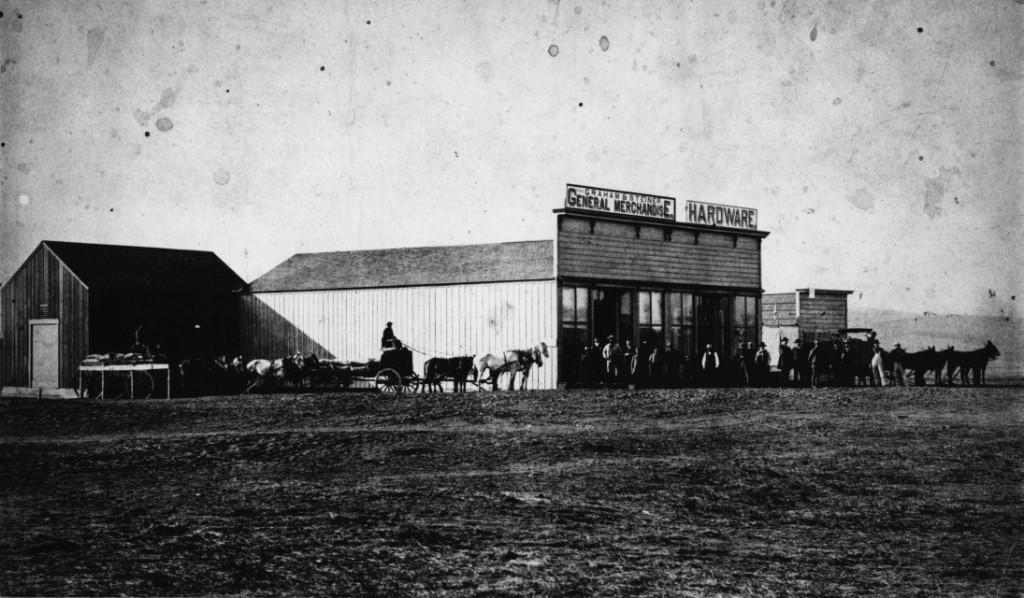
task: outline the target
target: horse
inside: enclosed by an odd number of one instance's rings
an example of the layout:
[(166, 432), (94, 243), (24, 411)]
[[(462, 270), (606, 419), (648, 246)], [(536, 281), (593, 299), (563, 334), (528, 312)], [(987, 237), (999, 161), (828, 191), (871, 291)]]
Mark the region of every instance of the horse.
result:
[(998, 358), (1001, 354), (990, 339), (981, 349), (963, 352), (955, 351), (950, 347), (948, 360), (947, 375), (949, 384), (953, 385), (953, 376), (956, 369), (960, 367), (961, 381), (963, 385), (968, 385), (968, 373), (973, 371), (973, 385), (986, 385), (985, 372), (987, 368), (988, 361)]
[(914, 373), (914, 385), (926, 385), (926, 374), (931, 371), (935, 371), (935, 385), (942, 385), (942, 370), (947, 358), (946, 351), (938, 352), (933, 345), (920, 352), (905, 353), (898, 359), (906, 371), (912, 370)]
[(543, 358), (549, 357), (547, 344), (540, 342), (534, 347), (527, 349), (508, 350), (496, 355), (492, 353), (481, 353), (474, 358), (473, 365), (477, 371), (475, 384), (479, 387), (483, 380), (483, 374), (485, 370), (490, 372), (493, 391), (497, 389), (499, 374), (506, 372), (510, 374), (509, 390), (514, 390), (515, 372), (522, 372), (520, 390), (525, 389), (530, 369), (535, 362), (539, 367), (543, 365)]
[(435, 388), (440, 392), (444, 392), (440, 382), (450, 378), (453, 382), (453, 392), (465, 392), (468, 377), (473, 367), (474, 356), (461, 356), (463, 357), (441, 358), (437, 357), (429, 359), (424, 363), (424, 371), (423, 388), (424, 392), (432, 392)]
[(319, 361), (314, 353), (304, 357), (300, 352), (295, 354), (273, 360), (257, 359), (248, 362), (245, 368), (250, 378), (255, 378), (253, 382), (244, 390), (243, 395), (258, 385), (262, 386), (266, 380), (273, 380), (277, 385), (289, 380), (294, 384), (301, 386), (304, 372)]

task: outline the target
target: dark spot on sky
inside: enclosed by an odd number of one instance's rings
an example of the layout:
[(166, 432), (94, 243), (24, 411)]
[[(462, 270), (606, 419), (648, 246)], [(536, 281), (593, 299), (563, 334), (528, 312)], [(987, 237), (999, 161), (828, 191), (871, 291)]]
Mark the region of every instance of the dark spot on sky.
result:
[(924, 161), (924, 157), (923, 156), (919, 156), (919, 161)]
[(918, 29), (917, 27), (917, 32), (919, 33), (923, 33), (923, 28), (919, 27)]
[(837, 97), (832, 101), (833, 105), (837, 105), (841, 104), (842, 101), (841, 98)]
[(994, 67), (995, 65), (995, 61), (993, 60), (994, 61), (990, 61), (990, 66)]
[(391, 86), (392, 83), (389, 79), (387, 82), (386, 80), (386, 85), (389, 86)]
[(369, 21), (368, 19), (366, 22), (367, 25), (370, 25), (371, 23), (370, 19)]
[(226, 93), (230, 93), (230, 89), (226, 89), (225, 91)]
[(817, 25), (815, 25), (812, 29), (810, 33), (810, 39), (812, 42), (816, 40), (818, 34)]
[(2, 18), (4, 13), (1, 10), (0, 13), (0, 18)]
[(320, 69), (320, 71), (325, 71), (325, 66), (321, 66)]
[(550, 56), (555, 57), (558, 55), (559, 51), (559, 47), (555, 44), (551, 44), (549, 47), (548, 52)]
[(679, 62), (676, 63), (677, 68), (681, 67), (681, 63)]
[(1012, 295), (1011, 298), (1011, 300), (1015, 300), (1016, 296), (1015, 298), (1015, 295)]
[(0, 148), (6, 147), (4, 146), (7, 145), (3, 142), (0, 142)]
[(149, 137), (151, 132), (147, 131), (144, 133), (145, 137)]
[(111, 208), (110, 207), (109, 212), (114, 212), (114, 210), (115, 209)]
[(583, 107), (583, 103), (581, 101), (579, 104), (579, 107)]

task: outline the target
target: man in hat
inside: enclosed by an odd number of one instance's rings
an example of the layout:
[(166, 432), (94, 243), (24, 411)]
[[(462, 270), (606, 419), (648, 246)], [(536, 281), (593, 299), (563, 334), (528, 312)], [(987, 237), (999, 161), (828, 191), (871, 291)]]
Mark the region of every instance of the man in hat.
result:
[(900, 343), (896, 343), (894, 349), (890, 354), (893, 362), (892, 376), (891, 383), (894, 385), (905, 386), (905, 372), (903, 362), (905, 361), (906, 351), (902, 349)]
[(599, 339), (595, 337), (590, 345), (584, 349), (583, 356), (581, 362), (581, 373), (585, 384), (592, 384), (600, 382), (603, 378), (604, 368), (600, 367), (602, 356), (602, 346)]
[(382, 334), (381, 341), (381, 348), (386, 349), (393, 348), (393, 345), (396, 338), (392, 328), (393, 323), (389, 321), (386, 326)]
[(602, 355), (606, 362), (608, 382), (618, 381), (620, 374), (622, 351), (621, 346), (615, 341), (615, 335), (609, 335), (602, 351)]
[(809, 355), (812, 348), (811, 343), (806, 343), (798, 338), (795, 342), (796, 346), (794, 352), (795, 361), (794, 368), (794, 378), (798, 386), (809, 386), (811, 381), (811, 375)]
[(808, 354), (808, 361), (810, 369), (810, 384), (812, 388), (816, 388), (820, 387), (821, 377), (827, 367), (827, 361), (824, 348), (818, 341), (811, 341), (809, 344), (811, 348)]
[(716, 385), (718, 374), (721, 363), (718, 355), (711, 344), (707, 344), (705, 349), (699, 361), (700, 370), (703, 383), (708, 386)]
[(790, 378), (790, 374), (794, 365), (793, 349), (788, 344), (788, 337), (782, 337), (779, 347), (779, 360), (778, 365), (781, 374), (780, 385), (787, 386)]
[(872, 377), (872, 386), (885, 386), (887, 381), (885, 372), (883, 356), (881, 347), (876, 343), (873, 347), (873, 356), (870, 363), (870, 369)]
[(760, 341), (759, 348), (754, 357), (755, 377), (758, 386), (767, 386), (770, 374), (770, 366), (771, 357), (766, 348), (766, 343)]

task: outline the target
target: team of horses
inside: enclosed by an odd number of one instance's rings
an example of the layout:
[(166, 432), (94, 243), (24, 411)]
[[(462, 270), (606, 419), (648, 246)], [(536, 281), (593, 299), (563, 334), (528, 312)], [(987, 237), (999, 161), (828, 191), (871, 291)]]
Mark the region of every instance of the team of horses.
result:
[[(925, 385), (929, 374), (933, 374), (935, 385), (942, 385), (944, 369), (947, 384), (952, 385), (957, 375), (962, 385), (986, 385), (985, 374), (988, 362), (1001, 356), (998, 349), (989, 339), (983, 347), (969, 351), (957, 351), (952, 345), (940, 351), (933, 346), (914, 352), (879, 350), (885, 374), (891, 381), (901, 368), (905, 376), (913, 376), (914, 385)], [(829, 373), (835, 386), (873, 385), (881, 383), (876, 372), (871, 371), (875, 351), (872, 344), (862, 339), (848, 339), (844, 341), (818, 342), (819, 358), (818, 369)]]
[[(247, 362), (240, 356), (232, 358), (223, 356), (214, 359), (190, 358), (179, 362), (178, 367), (183, 393), (193, 396), (209, 392), (221, 394), (245, 394), (255, 389), (270, 389), (288, 386), (300, 388), (323, 367), (332, 368), (337, 360), (319, 359), (316, 354), (298, 352), (276, 359), (254, 359)], [(490, 383), (493, 390), (497, 390), (500, 376), (508, 375), (508, 389), (513, 390), (518, 375), (520, 391), (526, 387), (533, 366), (541, 367), (549, 356), (547, 343), (540, 342), (532, 347), (495, 352), (485, 352), (472, 356), (430, 358), (424, 364), (424, 373), (420, 386), (423, 392), (443, 391), (442, 382), (451, 381), (454, 392), (465, 392), (468, 382), (472, 379), (477, 388)]]

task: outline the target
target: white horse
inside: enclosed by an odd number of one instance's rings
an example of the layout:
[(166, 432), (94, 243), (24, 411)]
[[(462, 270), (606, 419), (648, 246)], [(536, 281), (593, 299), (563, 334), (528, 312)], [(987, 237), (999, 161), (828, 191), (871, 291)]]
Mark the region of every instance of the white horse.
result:
[(539, 368), (543, 363), (543, 359), (549, 356), (547, 344), (541, 342), (529, 349), (508, 350), (497, 354), (487, 352), (479, 354), (474, 358), (473, 363), (477, 373), (475, 384), (479, 387), (484, 378), (484, 371), (488, 369), (490, 373), (493, 390), (497, 390), (498, 378), (501, 373), (509, 372), (509, 390), (514, 390), (515, 372), (522, 372), (520, 390), (525, 389), (530, 369), (535, 362)]
[(246, 364), (245, 369), (250, 377), (256, 379), (242, 392), (247, 393), (256, 386), (262, 386), (267, 379), (274, 380), (276, 384), (289, 380), (297, 385), (301, 384), (304, 371), (316, 365), (319, 361), (314, 354), (306, 356), (299, 353), (291, 355), (271, 361), (266, 359), (254, 359)]

